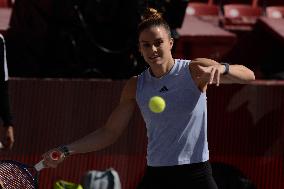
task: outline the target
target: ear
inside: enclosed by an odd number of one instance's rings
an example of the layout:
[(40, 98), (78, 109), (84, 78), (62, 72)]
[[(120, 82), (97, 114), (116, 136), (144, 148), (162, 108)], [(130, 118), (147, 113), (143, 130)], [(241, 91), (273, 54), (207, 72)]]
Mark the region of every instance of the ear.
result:
[(174, 43), (174, 39), (172, 38), (170, 38), (170, 46), (172, 50), (172, 48)]

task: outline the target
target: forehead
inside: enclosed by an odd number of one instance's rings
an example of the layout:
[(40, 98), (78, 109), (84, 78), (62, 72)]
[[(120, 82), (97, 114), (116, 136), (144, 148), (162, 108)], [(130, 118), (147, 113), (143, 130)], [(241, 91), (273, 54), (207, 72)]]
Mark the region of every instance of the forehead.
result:
[(164, 27), (162, 26), (152, 26), (154, 27), (147, 28), (141, 32), (139, 38), (139, 42), (148, 41), (152, 41), (158, 39), (164, 39), (168, 38), (168, 33)]

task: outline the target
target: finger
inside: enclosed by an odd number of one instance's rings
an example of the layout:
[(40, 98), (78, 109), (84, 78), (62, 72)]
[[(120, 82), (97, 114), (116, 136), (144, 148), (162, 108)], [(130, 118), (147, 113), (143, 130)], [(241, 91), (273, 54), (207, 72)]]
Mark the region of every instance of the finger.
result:
[(44, 166), (48, 168), (56, 168), (57, 166), (58, 165), (49, 161), (45, 161), (47, 160), (43, 161)]
[(219, 86), (220, 84), (220, 72), (217, 68), (216, 75), (216, 86)]
[(210, 77), (209, 84), (212, 84), (213, 83), (216, 70), (215, 66), (214, 68), (213, 66), (212, 69), (210, 73)]

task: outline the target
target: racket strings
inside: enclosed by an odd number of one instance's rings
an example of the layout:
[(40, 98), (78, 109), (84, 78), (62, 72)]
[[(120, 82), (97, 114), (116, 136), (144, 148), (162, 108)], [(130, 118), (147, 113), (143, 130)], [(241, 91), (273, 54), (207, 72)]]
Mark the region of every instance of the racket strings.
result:
[(25, 170), (17, 165), (15, 165), (11, 163), (3, 163), (1, 164), (0, 165), (0, 179), (2, 182), (5, 189), (35, 189), (34, 185), (34, 181), (30, 174)]

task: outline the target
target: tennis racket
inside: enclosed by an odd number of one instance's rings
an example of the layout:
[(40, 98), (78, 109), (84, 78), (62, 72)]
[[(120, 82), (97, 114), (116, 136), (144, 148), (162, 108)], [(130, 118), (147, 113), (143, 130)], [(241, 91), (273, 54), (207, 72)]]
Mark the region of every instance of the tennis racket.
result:
[[(38, 189), (38, 180), (39, 172), (43, 169), (45, 168), (44, 161), (42, 160), (35, 165), (34, 166), (30, 166), (17, 161), (9, 160), (1, 160), (0, 163), (0, 189)], [(57, 160), (60, 156), (60, 152), (54, 152), (50, 155), (53, 160)]]

